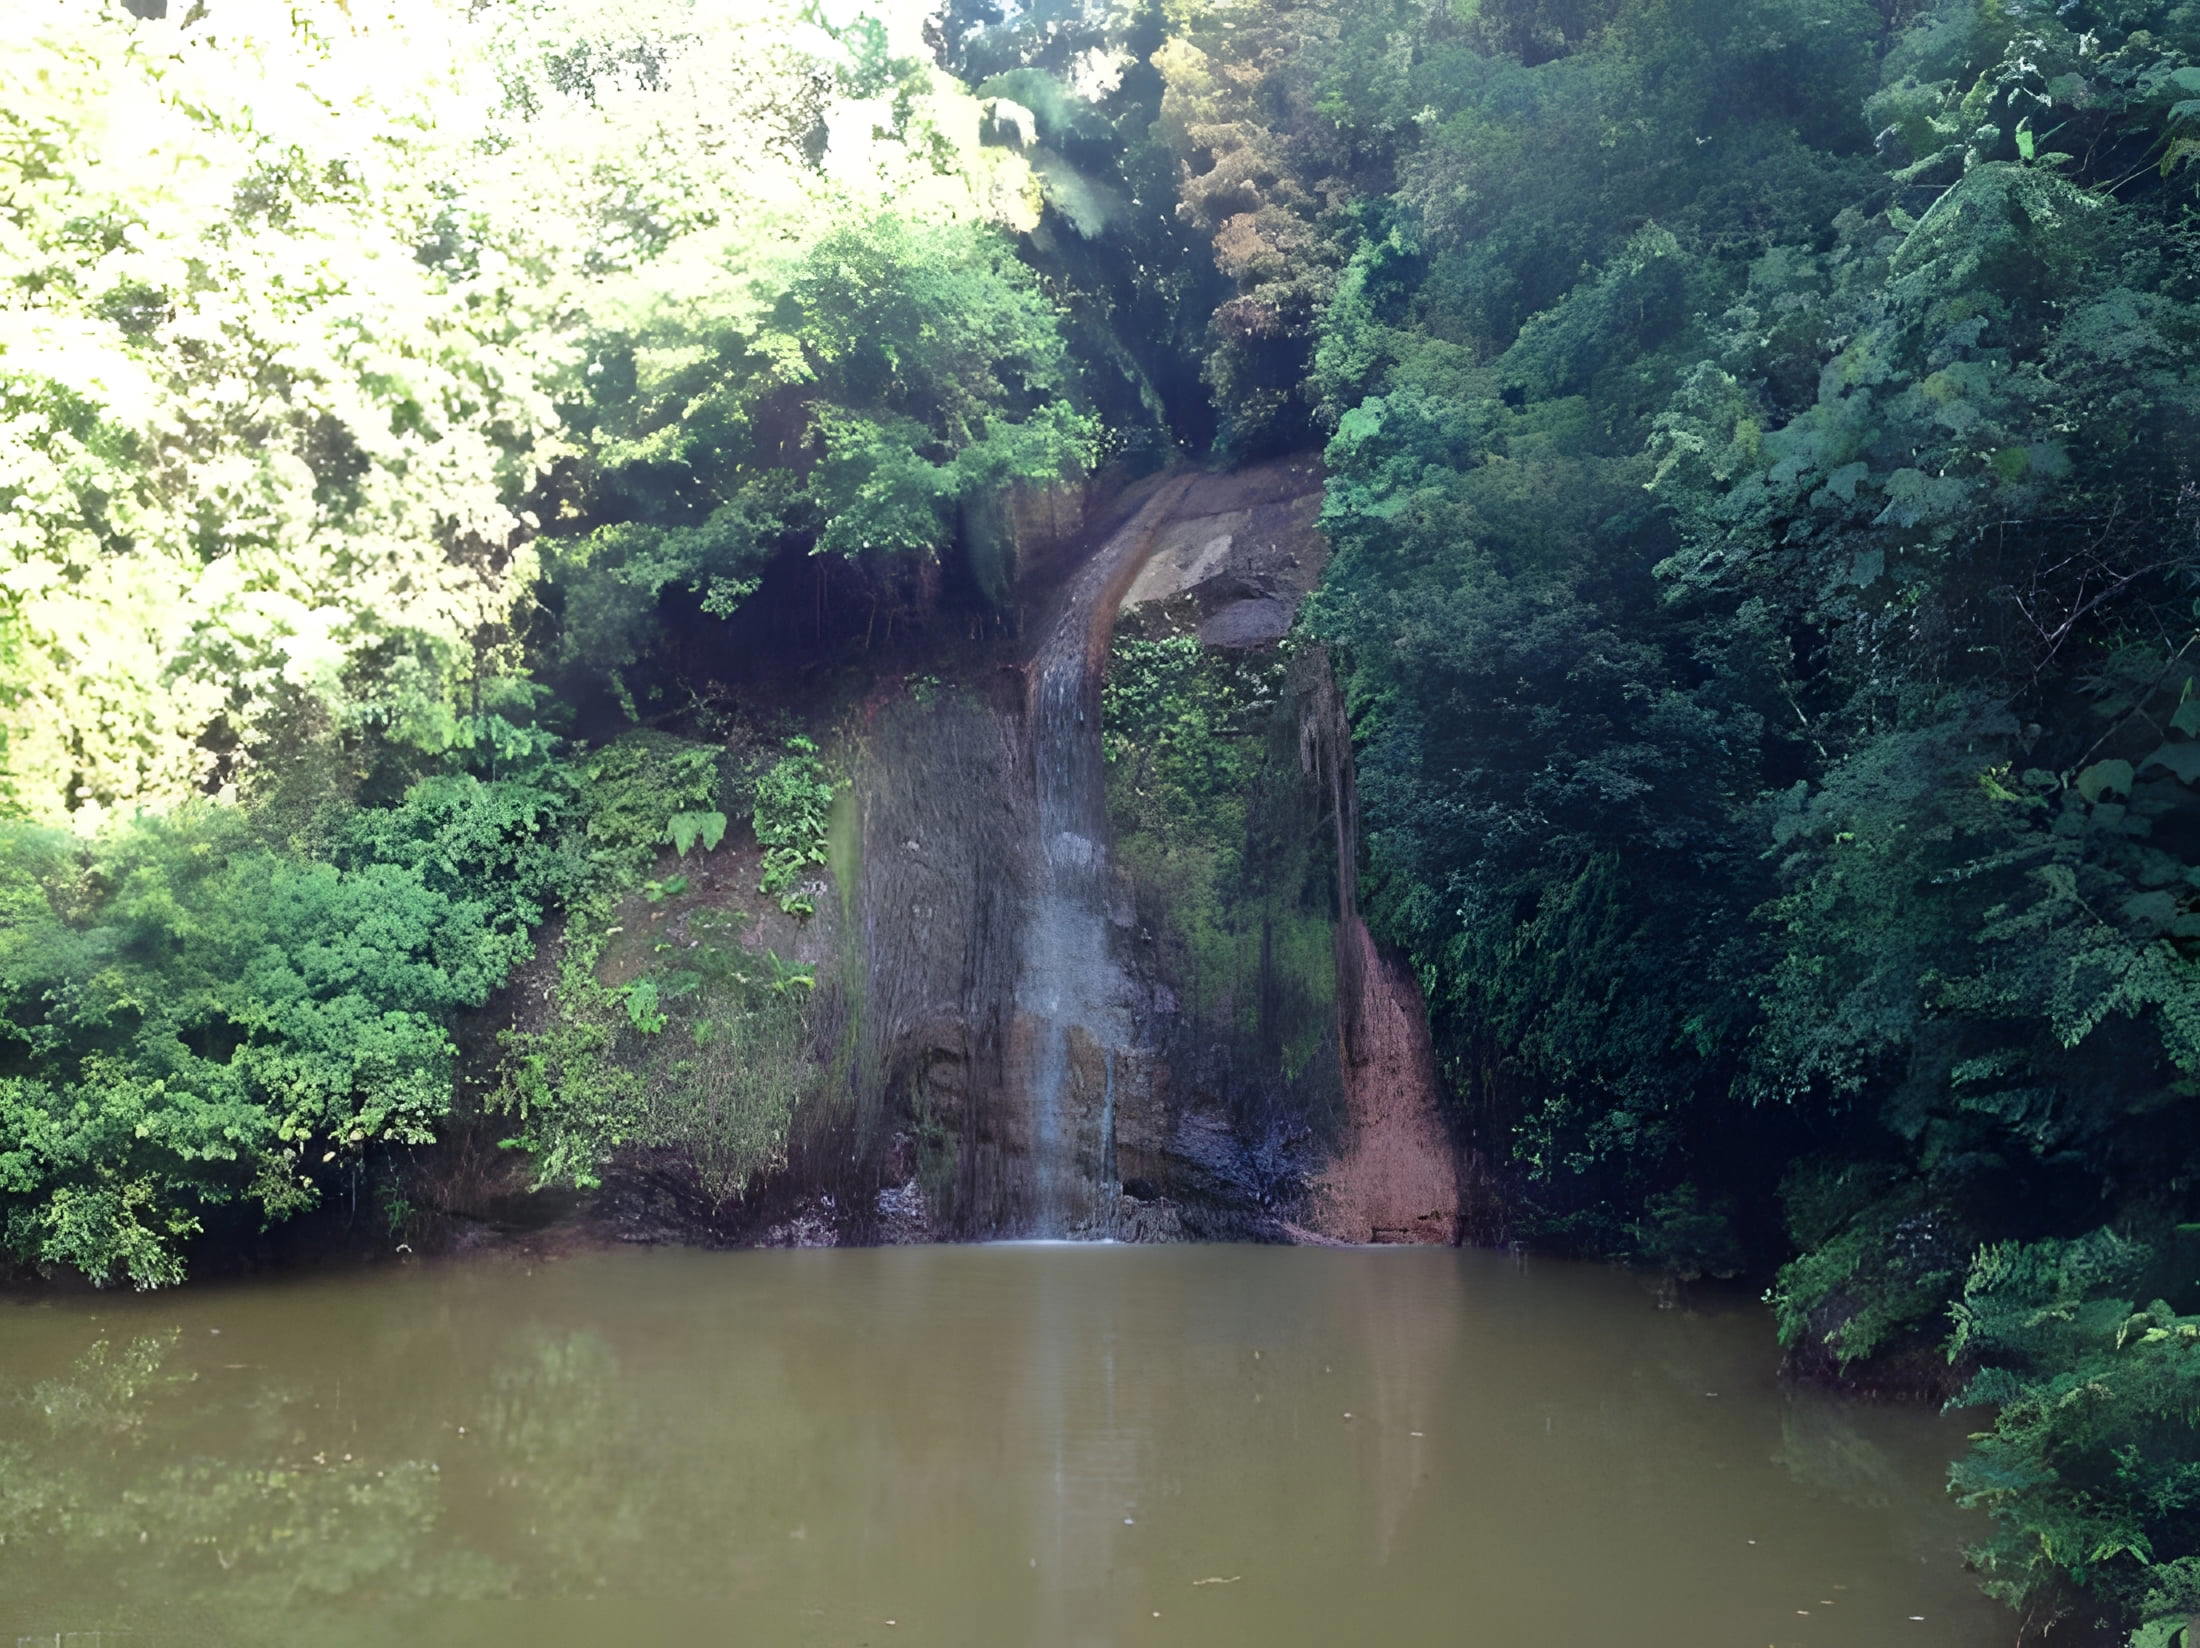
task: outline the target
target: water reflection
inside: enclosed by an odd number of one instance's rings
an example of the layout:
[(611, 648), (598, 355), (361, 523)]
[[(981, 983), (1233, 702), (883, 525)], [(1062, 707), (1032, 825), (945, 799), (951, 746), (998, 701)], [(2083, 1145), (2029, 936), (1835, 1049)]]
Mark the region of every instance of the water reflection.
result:
[(59, 1631), (140, 1631), (132, 1643), (601, 1643), (668, 1639), (770, 1643), (1322, 1643), (1392, 1637), (1520, 1648), (1626, 1641), (1634, 1648), (1982, 1642), (2007, 1634), (1958, 1569), (1959, 1526), (1936, 1492), (1956, 1431), (1927, 1416), (1782, 1393), (1758, 1316), (1659, 1312), (1625, 1277), (1442, 1252), (1054, 1248), (719, 1255), (644, 1253), (287, 1283), (146, 1300), (0, 1306), (0, 1640)]

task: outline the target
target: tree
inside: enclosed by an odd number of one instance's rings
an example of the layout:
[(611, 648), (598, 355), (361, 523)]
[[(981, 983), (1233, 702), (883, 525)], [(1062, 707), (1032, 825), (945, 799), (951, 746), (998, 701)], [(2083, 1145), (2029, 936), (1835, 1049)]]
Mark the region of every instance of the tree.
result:
[(0, 76), (0, 189), (9, 230), (0, 276), (0, 552), (8, 595), (7, 767), (15, 806), (45, 822), (97, 820), (199, 792), (227, 792), (270, 737), (317, 727), (435, 750), (461, 742), (465, 683), (518, 668), (508, 621), (532, 574), (520, 498), (555, 444), (555, 413), (539, 381), (554, 349), (499, 264), (457, 271), (418, 259), (470, 133), (436, 121), (476, 97), (442, 11), (355, 25), (340, 6), (232, 4), (204, 26), (132, 21), (97, 8), (35, 4)]

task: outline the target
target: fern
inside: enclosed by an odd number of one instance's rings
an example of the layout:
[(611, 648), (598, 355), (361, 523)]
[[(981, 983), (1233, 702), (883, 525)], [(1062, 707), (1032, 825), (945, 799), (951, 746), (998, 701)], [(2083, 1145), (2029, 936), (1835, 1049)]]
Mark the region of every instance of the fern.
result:
[(751, 822), (763, 851), (759, 891), (778, 898), (783, 910), (800, 915), (814, 914), (814, 905), (803, 890), (804, 872), (828, 862), (827, 835), (834, 790), (810, 739), (798, 737), (789, 740), (788, 753), (758, 778)]

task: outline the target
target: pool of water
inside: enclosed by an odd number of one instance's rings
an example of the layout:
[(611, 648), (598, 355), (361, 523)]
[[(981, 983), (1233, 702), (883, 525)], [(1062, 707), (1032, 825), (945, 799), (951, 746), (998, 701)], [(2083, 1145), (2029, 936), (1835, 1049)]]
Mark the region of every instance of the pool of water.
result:
[(1451, 1648), (1983, 1648), (2010, 1633), (1961, 1568), (1960, 1545), (1979, 1530), (1938, 1488), (1962, 1423), (1781, 1388), (1762, 1311), (1664, 1309), (1642, 1280), (1607, 1269), (1460, 1251), (1040, 1246), (730, 1253), (631, 1250), (540, 1262), (500, 1259), (119, 1297), (0, 1302), (0, 1643), (98, 1631), (113, 1648), (279, 1644), (1163, 1645), (1444, 1644)]

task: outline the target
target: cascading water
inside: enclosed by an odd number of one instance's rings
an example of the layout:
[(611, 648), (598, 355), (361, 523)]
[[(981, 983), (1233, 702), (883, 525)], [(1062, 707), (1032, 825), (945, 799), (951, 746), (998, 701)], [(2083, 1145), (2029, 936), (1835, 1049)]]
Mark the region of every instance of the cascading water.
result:
[[(1350, 734), (1334, 698), (1304, 699), (1325, 665), (1308, 655), (1268, 716), (1249, 804), (1271, 857), (1215, 908), (1211, 950), (1195, 959), (1147, 855), (1134, 875), (1115, 862), (1102, 737), (1101, 682), (1119, 611), (1137, 611), (1142, 633), (1178, 633), (1195, 617), (1202, 647), (1263, 650), (1282, 634), (1321, 564), (1318, 471), (1287, 461), (1229, 474), (1168, 474), (1133, 483), (1084, 528), (1062, 522), (1019, 552), (1026, 653), (951, 690), (883, 694), (865, 710), (850, 783), (853, 884), (818, 912), (845, 964), (821, 981), (824, 1057), (847, 1060), (845, 1103), (820, 1102), (797, 1123), (774, 1215), (796, 1240), (824, 1227), (856, 1240), (1242, 1237), (1355, 1241), (1446, 1240), (1456, 1224), (1457, 1193), (1411, 975), (1377, 961), (1353, 906)], [(1333, 821), (1339, 873), (1333, 890), (1322, 869)]]
[(1132, 985), (1111, 951), (1105, 781), (1100, 722), (1100, 677), (1117, 605), (1192, 480), (1183, 476), (1163, 483), (1082, 565), (1058, 597), (1030, 670), (1029, 734), (1035, 775), (1037, 841), (1035, 885), (1024, 932), (1016, 999), (1028, 1050), (1033, 1235), (1106, 1234), (1097, 1212), (1112, 1196), (1112, 1102), (1116, 1063), (1133, 1042)]

